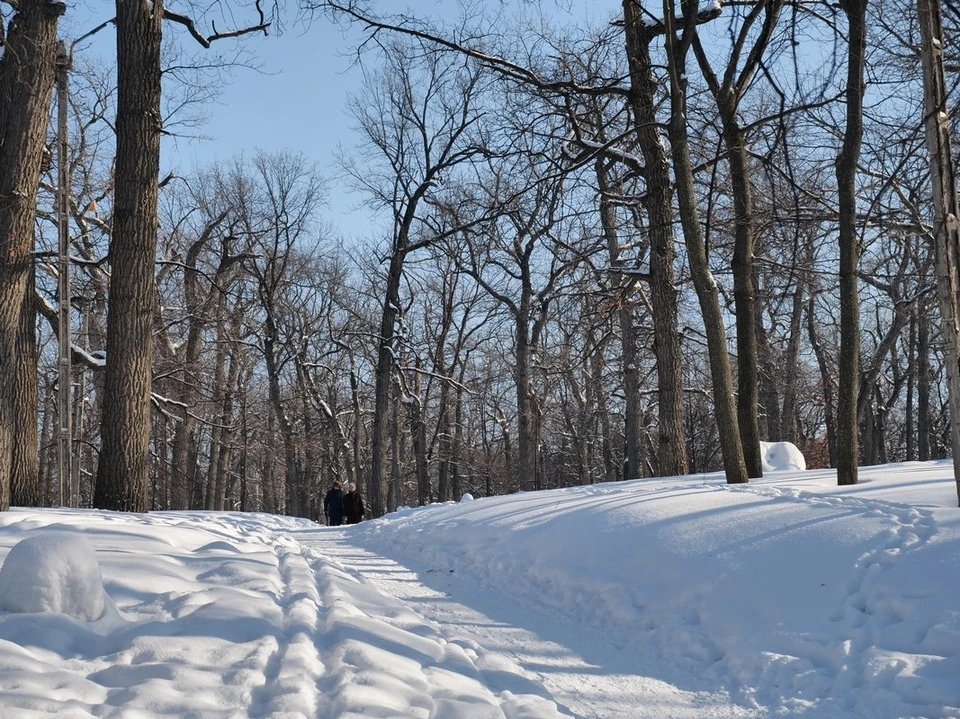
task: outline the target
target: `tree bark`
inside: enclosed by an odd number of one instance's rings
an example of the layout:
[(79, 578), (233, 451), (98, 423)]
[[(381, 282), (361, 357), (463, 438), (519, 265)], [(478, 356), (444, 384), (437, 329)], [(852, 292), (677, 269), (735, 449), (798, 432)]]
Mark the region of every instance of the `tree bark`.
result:
[(737, 335), (737, 413), (741, 440), (748, 476), (752, 478), (762, 477), (762, 459), (758, 418), (759, 390), (758, 352), (756, 331), (757, 317), (756, 289), (754, 279), (754, 250), (755, 240), (752, 197), (745, 140), (738, 121), (733, 96), (720, 100), (724, 142), (730, 167), (736, 221), (734, 251), (732, 264)]
[[(636, 125), (636, 136), (644, 158), (647, 190), (643, 200), (650, 227), (650, 287), (654, 329), (654, 353), (657, 363), (658, 385), (658, 461), (660, 474), (667, 476), (687, 474), (689, 469), (683, 425), (684, 406), (680, 335), (678, 329), (678, 303), (674, 275), (675, 254), (673, 228), (674, 220), (668, 155), (657, 120), (654, 100), (658, 85), (653, 73), (650, 51), (651, 35), (645, 31), (635, 0), (623, 0), (626, 50), (630, 77), (630, 101)], [(640, 476), (639, 453), (632, 458), (634, 476)]]
[(856, 484), (858, 480), (858, 399), (860, 374), (858, 269), (860, 252), (857, 234), (856, 176), (863, 131), (863, 106), (866, 27), (866, 0), (847, 0), (842, 4), (848, 19), (849, 31), (846, 91), (846, 123), (841, 151), (836, 162), (839, 204), (839, 225), (840, 339), (836, 447), (838, 485)]
[(158, 188), (161, 123), (161, 53), (163, 0), (147, 3), (140, 0), (118, 0), (116, 21), (118, 84), (116, 133), (117, 143), (113, 229), (109, 247), (111, 269), (107, 337), (107, 358), (101, 427), (102, 445), (98, 464), (94, 503), (97, 508), (141, 512), (148, 510), (151, 374)]
[(685, 27), (682, 36), (677, 36), (674, 26), (675, 9), (673, 0), (664, 0), (664, 16), (667, 26), (666, 41), (670, 82), (671, 115), (668, 126), (682, 227), (691, 272), (707, 336), (715, 413), (723, 464), (728, 483), (747, 483), (748, 477), (740, 436), (725, 327), (717, 296), (718, 289), (709, 265), (698, 216), (686, 126), (686, 58), (689, 45), (689, 31), (695, 19), (696, 6), (689, 0), (684, 0)]
[(960, 317), (958, 311), (960, 292), (960, 207), (954, 161), (951, 151), (949, 114), (943, 64), (944, 38), (938, 0), (917, 0), (923, 70), (925, 135), (930, 161), (933, 190), (933, 225), (936, 256), (937, 293), (940, 310), (950, 414), (950, 438), (957, 495), (960, 503), (960, 363)]
[(0, 63), (0, 510), (9, 509), (12, 489), (16, 502), (37, 503), (38, 491), (36, 342), (33, 330), (33, 286), (34, 223), (37, 197), (55, 76), (57, 19), (66, 11), (63, 3), (44, 0), (20, 0), (5, 41), (5, 53)]

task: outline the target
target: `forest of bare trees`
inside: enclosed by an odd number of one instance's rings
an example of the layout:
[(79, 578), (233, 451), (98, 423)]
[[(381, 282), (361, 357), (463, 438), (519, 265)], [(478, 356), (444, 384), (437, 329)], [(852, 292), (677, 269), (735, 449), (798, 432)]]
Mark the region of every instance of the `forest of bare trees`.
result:
[[(75, 55), (69, 72), (70, 411), (71, 467), (60, 471), (59, 278), (54, 74), (60, 5), (46, 0), (0, 0), (0, 506), (61, 503), (64, 473), (77, 482), (79, 505), (123, 510), (186, 509), (261, 511), (316, 516), (321, 495), (334, 479), (357, 482), (375, 516), (405, 505), (639, 477), (724, 471), (732, 484), (762, 476), (760, 441), (793, 441), (812, 467), (837, 466), (840, 483), (857, 482), (857, 465), (947, 457), (952, 450), (951, 385), (957, 375), (955, 160), (949, 153), (956, 80), (951, 41), (960, 17), (930, 2), (738, 2), (613, 3), (592, 22), (554, 24), (550, 2), (474, 3), (452, 24), (427, 17), (378, 15), (384, 3), (306, 0), (298, 10), (311, 23), (341, 23), (362, 38), (356, 52), (363, 79), (347, 109), (360, 138), (325, 177), (297, 146), (209, 164), (185, 176), (160, 176), (159, 145), (191, 111), (213, 41), (242, 44), (294, 9), (237, 3), (225, 31), (192, 6), (117, 0), (113, 66)], [(347, 185), (379, 221), (364, 238), (341, 239), (324, 221), (331, 182)], [(923, 57), (920, 20), (926, 17), (943, 53)]]

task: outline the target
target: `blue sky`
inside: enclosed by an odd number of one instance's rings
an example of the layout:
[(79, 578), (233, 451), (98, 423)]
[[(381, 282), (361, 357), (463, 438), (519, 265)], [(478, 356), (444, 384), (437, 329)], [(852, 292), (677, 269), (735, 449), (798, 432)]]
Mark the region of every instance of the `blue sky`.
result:
[[(256, 150), (300, 152), (318, 165), (322, 174), (330, 179), (336, 171), (334, 153), (340, 143), (349, 147), (357, 142), (345, 105), (349, 93), (360, 86), (360, 72), (349, 55), (351, 45), (339, 28), (322, 16), (307, 26), (288, 19), (282, 33), (252, 34), (239, 41), (260, 69), (237, 68), (217, 101), (204, 108), (208, 124), (189, 132), (205, 137), (165, 140), (162, 150), (162, 167), (184, 174), (211, 161), (229, 159), (241, 154), (252, 155)], [(362, 200), (345, 192), (341, 185), (331, 179), (329, 201), (325, 216), (336, 231), (352, 236), (370, 232), (370, 214), (355, 209)], [(81, 0), (70, 7), (61, 27), (61, 35), (70, 41), (113, 17), (114, 3)], [(76, 46), (75, 54), (99, 54), (112, 63), (115, 57), (115, 32), (110, 26)], [(187, 33), (179, 26), (171, 23), (164, 30), (168, 33)], [(185, 44), (191, 51), (198, 48), (187, 37)], [(218, 29), (224, 29), (223, 22), (217, 22)], [(210, 32), (203, 25), (200, 32)], [(246, 20), (238, 15), (238, 23)]]
[[(182, 169), (216, 159), (228, 159), (242, 153), (251, 154), (256, 150), (301, 152), (320, 167), (322, 174), (330, 178), (336, 171), (334, 155), (338, 145), (350, 146), (358, 142), (345, 107), (349, 93), (360, 85), (360, 72), (348, 55), (350, 46), (339, 29), (323, 18), (319, 18), (309, 27), (290, 24), (281, 35), (251, 35), (244, 40), (245, 47), (255, 53), (262, 65), (261, 71), (242, 68), (236, 71), (232, 82), (225, 87), (218, 103), (209, 107), (209, 124), (200, 131), (212, 139), (180, 141), (165, 148), (168, 162), (179, 164)], [(348, 234), (362, 232), (370, 227), (367, 213), (351, 211), (361, 200), (345, 192), (339, 183), (330, 181), (330, 203), (325, 213), (334, 227)]]
[[(283, 33), (248, 35), (240, 42), (262, 69), (238, 68), (217, 102), (207, 106), (208, 123), (196, 131), (210, 139), (179, 139), (163, 144), (162, 166), (186, 174), (199, 165), (261, 150), (300, 152), (317, 164), (329, 181), (329, 202), (324, 215), (336, 232), (359, 239), (379, 231), (370, 213), (358, 208), (363, 198), (348, 192), (336, 178), (335, 152), (339, 145), (348, 149), (359, 142), (346, 109), (347, 97), (360, 87), (361, 73), (351, 52), (356, 46), (356, 35), (348, 37), (326, 17), (319, 15), (308, 25), (295, 21), (296, 4), (288, 4)], [(97, 0), (79, 0), (70, 7), (62, 26), (62, 35), (71, 40), (113, 16), (114, 3)], [(381, 2), (378, 11), (403, 11), (430, 18), (455, 16), (459, 3), (454, 0), (410, 0), (406, 2)], [(76, 53), (99, 53), (112, 60), (115, 53), (115, 33), (108, 27), (91, 40), (80, 44)], [(615, 10), (619, 3), (574, 0), (574, 17), (586, 13), (596, 16)], [(565, 0), (542, 0), (543, 11), (567, 17)], [(503, 0), (508, 11), (522, 5), (529, 9), (538, 4), (527, 0)], [(170, 22), (165, 32), (187, 34), (181, 27)], [(234, 26), (242, 25), (252, 18), (239, 11)], [(221, 20), (216, 24), (221, 31), (230, 25)], [(181, 10), (180, 4), (169, 2), (172, 9)], [(201, 33), (209, 33), (207, 25), (201, 25)]]

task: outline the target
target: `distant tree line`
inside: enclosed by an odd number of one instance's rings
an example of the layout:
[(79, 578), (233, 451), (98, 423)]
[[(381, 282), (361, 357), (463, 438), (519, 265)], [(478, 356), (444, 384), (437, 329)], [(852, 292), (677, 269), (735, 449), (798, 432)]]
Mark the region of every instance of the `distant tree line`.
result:
[[(181, 176), (160, 178), (160, 137), (188, 120), (209, 63), (191, 63), (185, 46), (162, 50), (170, 34), (202, 44), (267, 28), (271, 20), (256, 2), (247, 28), (202, 36), (203, 17), (124, 0), (117, 1), (118, 73), (78, 60), (70, 73), (73, 464), (82, 506), (134, 510), (203, 508), (313, 515), (333, 479), (358, 482), (375, 516), (403, 505), (650, 476), (722, 471), (736, 484), (762, 475), (761, 441), (793, 441), (813, 466), (838, 466), (840, 483), (857, 482), (857, 465), (947, 457), (951, 444), (945, 341), (937, 300), (936, 242), (916, 7), (899, 1), (849, 2), (642, 5), (632, 0), (595, 25), (554, 26), (541, 14), (488, 18), (481, 8), (463, 14), (457, 26), (373, 14), (374, 3), (314, 2), (303, 10), (361, 31), (363, 81), (349, 108), (362, 143), (344, 152), (338, 177), (325, 177), (296, 150), (246, 155)], [(56, 170), (48, 156), (57, 139), (50, 124), (57, 24), (64, 7), (38, 0), (0, 5), (0, 417), (1, 504), (53, 504), (58, 498)], [(324, 222), (329, 182), (348, 183), (379, 221), (363, 238), (338, 238)]]

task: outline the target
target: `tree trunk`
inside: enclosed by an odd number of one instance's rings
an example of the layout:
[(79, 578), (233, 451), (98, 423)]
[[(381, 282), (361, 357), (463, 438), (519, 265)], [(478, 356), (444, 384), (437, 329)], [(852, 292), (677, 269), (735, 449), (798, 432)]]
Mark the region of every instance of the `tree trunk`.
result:
[[(680, 335), (678, 331), (678, 303), (674, 275), (675, 254), (673, 228), (674, 219), (668, 156), (659, 127), (654, 98), (658, 87), (650, 56), (651, 37), (645, 30), (645, 25), (638, 16), (638, 6), (634, 0), (623, 0), (626, 48), (630, 79), (630, 101), (636, 125), (636, 136), (644, 158), (647, 190), (643, 199), (650, 227), (650, 286), (654, 331), (653, 351), (657, 361), (659, 426), (658, 435), (658, 461), (660, 473), (666, 476), (686, 474), (689, 469), (683, 425), (684, 406)], [(632, 474), (640, 476), (638, 454), (632, 461), (637, 463)]]
[(458, 383), (455, 395), (454, 430), (451, 452), (451, 485), (452, 497), (454, 501), (459, 501), (463, 495), (462, 478), (460, 463), (460, 459), (462, 452), (463, 438), (464, 388), (463, 375), (466, 367), (462, 365), (460, 382)]
[[(670, 81), (671, 115), (668, 126), (681, 220), (690, 269), (702, 315), (707, 338), (713, 392), (714, 408), (723, 463), (728, 483), (746, 483), (748, 478), (740, 436), (724, 320), (717, 297), (718, 289), (710, 268), (698, 216), (686, 126), (686, 87), (685, 70), (688, 45), (688, 33), (684, 31), (684, 37), (678, 39), (674, 26), (675, 8), (672, 0), (664, 0), (664, 17), (667, 25), (666, 40)], [(689, 0), (684, 0), (684, 15), (692, 24), (696, 8)]]
[(917, 304), (912, 312), (908, 335), (907, 358), (907, 380), (905, 410), (905, 461), (910, 462), (916, 460), (916, 447), (915, 396), (917, 364), (916, 360), (917, 330), (917, 314), (923, 309)]
[(529, 336), (529, 292), (525, 287), (520, 303), (520, 308), (515, 320), (516, 390), (518, 417), (517, 445), (518, 449), (519, 487), (520, 491), (534, 491), (537, 487), (537, 464), (538, 444), (536, 436), (536, 412), (533, 392), (531, 370), (531, 350)]
[(36, 345), (32, 330), (25, 331), (26, 322), (33, 326), (33, 295), (33, 256), (36, 201), (55, 77), (57, 19), (66, 11), (63, 3), (44, 0), (20, 0), (5, 40), (5, 54), (0, 63), (0, 511), (9, 508), (13, 486), (16, 501), (33, 499), (38, 479)]
[(825, 350), (816, 330), (815, 293), (811, 292), (806, 305), (808, 340), (816, 356), (820, 373), (824, 412), (824, 422), (826, 427), (829, 461), (831, 466), (836, 466), (836, 425), (834, 405), (833, 379)]
[(161, 52), (163, 0), (147, 3), (140, 0), (117, 0), (116, 26), (118, 81), (116, 133), (117, 143), (113, 229), (109, 249), (111, 266), (107, 338), (107, 361), (101, 425), (102, 442), (94, 500), (96, 508), (146, 512), (149, 475), (150, 405), (158, 187), (161, 122)]
[(860, 253), (857, 234), (856, 189), (856, 175), (863, 131), (863, 106), (866, 27), (866, 0), (848, 0), (842, 5), (848, 18), (849, 32), (846, 89), (846, 123), (842, 148), (836, 162), (839, 205), (839, 227), (840, 339), (836, 445), (838, 485), (856, 484), (858, 480), (858, 384), (860, 379), (858, 270)]
[(931, 383), (929, 335), (929, 320), (927, 312), (921, 312), (918, 318), (917, 338), (917, 460), (922, 461), (927, 461), (931, 458), (930, 445), (932, 425), (929, 403)]
[(412, 392), (404, 399), (407, 405), (408, 419), (412, 449), (414, 454), (418, 505), (423, 506), (429, 503), (431, 499), (431, 490), (428, 469), (426, 423), (423, 412), (423, 401), (420, 395), (421, 387), (418, 373), (413, 380)]
[(402, 496), (401, 485), (400, 456), (401, 452), (400, 441), (400, 414), (398, 397), (394, 395), (391, 403), (392, 415), (389, 429), (390, 449), (390, 470), (388, 486), (386, 496), (386, 506), (396, 508), (404, 500)]
[(957, 495), (960, 502), (960, 364), (960, 318), (957, 313), (960, 294), (960, 208), (954, 161), (951, 151), (949, 114), (943, 64), (944, 38), (938, 0), (917, 0), (923, 70), (925, 134), (930, 161), (933, 190), (933, 223), (936, 254), (937, 294), (939, 302), (950, 413), (950, 438)]
[[(447, 502), (451, 497), (452, 441), (452, 417), (453, 409), (451, 405), (451, 391), (450, 382), (442, 381), (441, 385), (438, 411), (439, 415), (438, 433), (439, 437), (439, 460), (437, 494), (437, 502)], [(439, 371), (442, 366), (435, 365)]]
[(399, 291), (404, 258), (402, 250), (396, 249), (392, 254), (386, 282), (381, 318), (375, 379), (374, 414), (371, 440), (372, 446), (370, 485), (366, 490), (370, 515), (375, 518), (385, 513), (385, 494), (387, 482), (387, 449), (391, 388), (391, 380), (393, 372), (394, 336), (399, 303)]
[(732, 266), (737, 336), (737, 412), (742, 448), (749, 478), (762, 477), (762, 459), (758, 418), (759, 392), (758, 350), (756, 333), (757, 317), (756, 290), (754, 279), (754, 250), (755, 240), (752, 199), (745, 141), (737, 117), (734, 97), (728, 91), (728, 96), (718, 100), (723, 124), (723, 137), (730, 169), (735, 218), (735, 240)]
[[(14, 410), (16, 433), (11, 466), (11, 501), (14, 505), (35, 507), (44, 505), (44, 494), (39, 475), (38, 438), (37, 419), (38, 397), (36, 318), (37, 314), (34, 297), (34, 269), (31, 263), (27, 281), (26, 296), (22, 305), (17, 341), (18, 352), (16, 363), (17, 380), (14, 398)], [(69, 505), (69, 487), (64, 487), (65, 499)], [(60, 390), (70, 393), (73, 389), (68, 386)]]
[[(800, 357), (803, 326), (804, 299), (809, 289), (806, 279), (801, 276), (794, 291), (789, 336), (786, 355), (782, 410), (780, 414), (779, 439), (796, 444), (798, 440), (797, 433), (797, 399), (800, 369)], [(813, 263), (808, 263), (804, 266), (811, 267)], [(808, 248), (812, 247), (812, 243), (807, 243)]]

